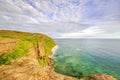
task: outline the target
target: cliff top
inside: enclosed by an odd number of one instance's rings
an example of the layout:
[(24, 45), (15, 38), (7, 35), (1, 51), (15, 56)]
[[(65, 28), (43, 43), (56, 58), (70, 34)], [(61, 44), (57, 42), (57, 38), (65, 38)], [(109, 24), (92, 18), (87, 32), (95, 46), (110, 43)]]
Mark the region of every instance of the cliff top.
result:
[(51, 52), (54, 46), (56, 45), (52, 38), (49, 37), (43, 34), (34, 33), (22, 32), (16, 31), (4, 30), (0, 30), (0, 80), (76, 80), (75, 78), (69, 77), (59, 74), (55, 72), (51, 65), (52, 65), (53, 61), (51, 57), (48, 56), (52, 55), (52, 52)]
[[(4, 30), (0, 30), (0, 80), (79, 80), (79, 79), (74, 78), (62, 75), (55, 72), (51, 65), (53, 62), (52, 58), (48, 56), (52, 55), (52, 52), (51, 52), (54, 46), (56, 45), (52, 38), (49, 37), (43, 34), (34, 33), (22, 32), (16, 31)], [(112, 77), (107, 75), (101, 74), (103, 75), (95, 75), (88, 77), (87, 77), (80, 79), (81, 80), (117, 80)]]
[(16, 31), (4, 30), (0, 30), (0, 65), (7, 64), (9, 64), (16, 59), (24, 56), (30, 56), (35, 58), (38, 59), (38, 60), (40, 64), (40, 65), (44, 66), (49, 60), (48, 61), (48, 57), (51, 53), (51, 49), (55, 46), (55, 43), (52, 38), (49, 37), (43, 34), (34, 33), (22, 32)]

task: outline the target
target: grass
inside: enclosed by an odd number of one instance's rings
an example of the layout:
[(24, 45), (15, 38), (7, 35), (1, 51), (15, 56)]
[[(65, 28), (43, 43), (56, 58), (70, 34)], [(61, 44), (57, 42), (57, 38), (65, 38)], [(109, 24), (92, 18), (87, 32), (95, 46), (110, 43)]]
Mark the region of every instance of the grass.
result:
[(49, 62), (48, 54), (49, 55), (51, 54), (51, 50), (55, 45), (55, 43), (52, 38), (49, 37), (43, 34), (33, 33), (24, 32), (14, 31), (4, 30), (0, 30), (0, 37), (5, 38), (10, 38), (15, 39), (13, 38), (18, 39), (17, 44), (15, 47), (15, 50), (14, 51), (10, 51), (6, 53), (5, 54), (0, 56), (0, 65), (7, 64), (11, 64), (12, 60), (14, 60), (21, 57), (26, 56), (27, 56), (27, 54), (29, 50), (31, 47), (29, 45), (30, 43), (34, 43), (36, 45), (42, 42), (44, 44), (43, 48), (44, 46), (45, 52), (45, 57), (41, 59), (42, 58), (37, 57), (39, 58), (37, 58), (40, 65), (40, 66), (44, 66), (47, 65), (48, 61)]
[(14, 37), (6, 35), (1, 36), (4, 38), (14, 38)]
[(13, 51), (8, 52), (5, 54), (0, 56), (0, 65), (5, 64), (10, 64), (12, 61), (13, 60), (17, 58), (23, 57), (23, 56), (27, 55), (28, 49), (29, 51), (29, 45), (28, 47), (29, 42), (27, 41), (25, 41), (19, 40), (18, 44), (15, 46), (15, 50)]
[(48, 57), (52, 52), (51, 51), (52, 49), (55, 45), (54, 41), (50, 38), (48, 38), (44, 39), (45, 54), (47, 56), (43, 58), (42, 59), (38, 58), (38, 61), (41, 66), (43, 66), (47, 65), (49, 61), (49, 57)]

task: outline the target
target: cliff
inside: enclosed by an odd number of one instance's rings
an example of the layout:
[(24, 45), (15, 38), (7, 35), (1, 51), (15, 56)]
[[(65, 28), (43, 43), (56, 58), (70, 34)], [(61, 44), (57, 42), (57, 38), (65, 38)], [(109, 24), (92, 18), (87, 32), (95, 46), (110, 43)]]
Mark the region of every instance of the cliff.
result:
[[(56, 45), (54, 41), (49, 37), (43, 34), (31, 33), (15, 31), (4, 30), (0, 30), (0, 80), (78, 80), (78, 79), (66, 76), (65, 76), (61, 74), (56, 73), (52, 67), (52, 65), (53, 61), (51, 57), (52, 55), (52, 50), (54, 50), (55, 45)], [(79, 80), (117, 80), (112, 77), (107, 75), (94, 75), (92, 76), (83, 78)]]
[(31, 33), (21, 32), (15, 31), (1, 30), (0, 33), (0, 80), (74, 80), (74, 78), (68, 77), (65, 76), (60, 74), (56, 73), (52, 67), (52, 65), (53, 61), (51, 57), (52, 53), (53, 52), (51, 52), (54, 46), (56, 45), (54, 41), (49, 37), (43, 34)]

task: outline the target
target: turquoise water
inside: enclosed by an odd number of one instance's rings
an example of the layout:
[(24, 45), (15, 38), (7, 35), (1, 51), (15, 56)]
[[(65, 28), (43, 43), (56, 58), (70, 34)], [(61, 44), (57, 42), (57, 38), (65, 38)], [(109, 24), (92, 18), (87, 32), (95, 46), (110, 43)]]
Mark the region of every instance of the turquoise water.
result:
[(63, 74), (79, 78), (85, 76), (91, 75), (92, 74), (105, 73), (113, 76), (119, 80), (120, 80), (120, 40), (118, 39), (55, 39), (56, 42), (59, 47), (54, 56), (55, 63), (54, 65), (55, 71), (60, 73)]

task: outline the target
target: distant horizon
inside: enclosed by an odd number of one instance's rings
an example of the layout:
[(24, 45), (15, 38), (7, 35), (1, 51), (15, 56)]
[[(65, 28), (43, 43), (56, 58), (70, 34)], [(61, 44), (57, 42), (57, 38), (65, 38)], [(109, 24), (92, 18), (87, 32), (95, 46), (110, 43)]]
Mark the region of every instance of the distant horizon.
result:
[[(98, 38), (92, 37), (53, 37), (51, 38), (56, 39), (120, 39), (119, 37), (117, 38), (115, 38), (111, 37), (112, 38), (105, 37), (107, 38), (99, 37)], [(11, 29), (0, 29), (1, 30), (6, 30), (17, 31), (24, 32), (37, 33), (44, 34), (46, 35), (51, 37), (50, 35), (45, 34), (45, 33), (37, 32), (24, 31)]]
[(120, 38), (52, 38), (55, 39), (116, 39), (120, 40)]

